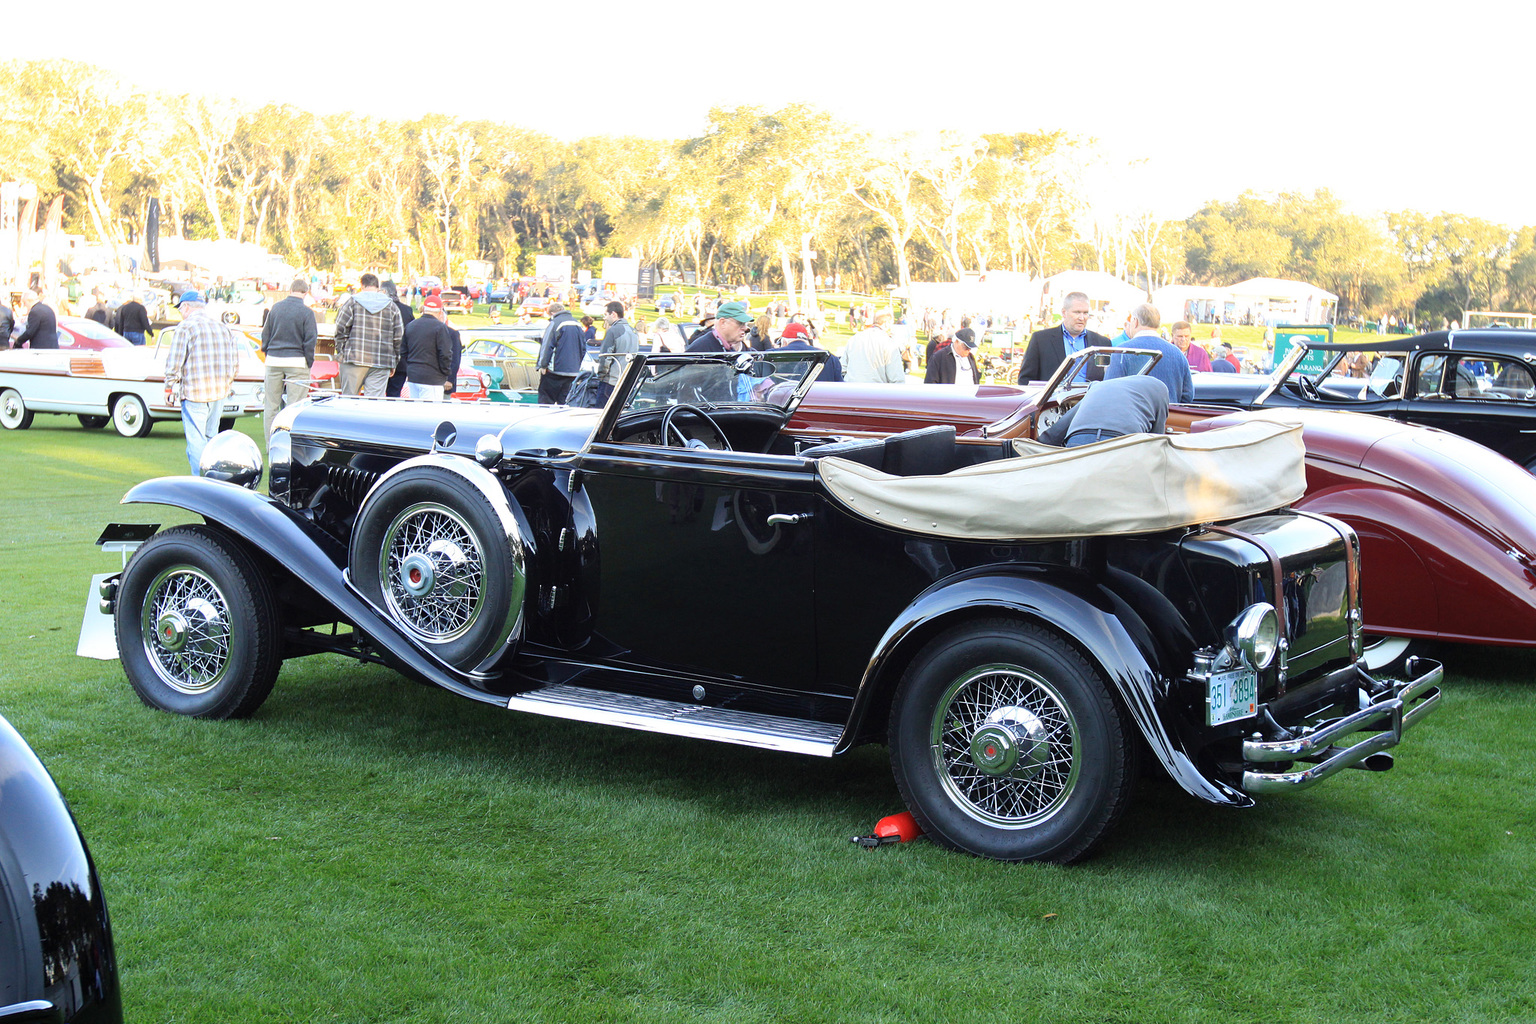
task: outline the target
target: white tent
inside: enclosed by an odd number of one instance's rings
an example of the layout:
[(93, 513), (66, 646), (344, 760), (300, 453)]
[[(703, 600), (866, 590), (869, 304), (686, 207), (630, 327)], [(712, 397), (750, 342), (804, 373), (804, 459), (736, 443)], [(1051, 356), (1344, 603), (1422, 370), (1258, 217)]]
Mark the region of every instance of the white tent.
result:
[(1159, 311), (1164, 326), (1179, 321), (1204, 322), (1226, 313), (1226, 306), (1234, 301), (1230, 290), (1225, 288), (1181, 285), (1170, 285), (1153, 291), (1151, 302)]
[(1239, 306), (1251, 310), (1254, 320), (1265, 323), (1325, 323), (1333, 321), (1339, 296), (1318, 287), (1304, 282), (1269, 278), (1254, 278), (1234, 285), (1227, 289)]
[(1121, 312), (1129, 311), (1130, 307), (1146, 300), (1146, 293), (1140, 288), (1129, 284), (1106, 272), (1073, 270), (1060, 273), (1046, 279), (1043, 298), (1047, 314), (1060, 311), (1062, 296), (1079, 290), (1089, 296), (1091, 307), (1096, 311), (1111, 308)]
[(971, 314), (994, 313), (1017, 316), (1032, 315), (1038, 307), (1041, 294), (1041, 282), (1025, 274), (988, 274), (986, 281), (973, 277), (957, 282), (913, 283), (908, 291), (898, 289), (892, 292), (895, 297), (908, 299), (911, 309), (949, 310)]

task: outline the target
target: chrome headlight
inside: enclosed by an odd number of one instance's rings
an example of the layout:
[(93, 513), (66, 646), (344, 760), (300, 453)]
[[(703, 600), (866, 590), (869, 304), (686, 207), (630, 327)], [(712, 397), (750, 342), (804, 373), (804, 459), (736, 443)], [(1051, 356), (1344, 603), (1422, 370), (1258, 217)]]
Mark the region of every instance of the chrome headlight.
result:
[(229, 429), (218, 434), (208, 441), (199, 459), (199, 475), (211, 479), (229, 482), (254, 490), (261, 479), (263, 464), (261, 452), (256, 442), (244, 433)]
[(1234, 648), (1253, 667), (1260, 670), (1267, 668), (1273, 660), (1278, 650), (1280, 640), (1277, 613), (1272, 605), (1261, 602), (1248, 606), (1228, 625), (1225, 638), (1228, 646)]

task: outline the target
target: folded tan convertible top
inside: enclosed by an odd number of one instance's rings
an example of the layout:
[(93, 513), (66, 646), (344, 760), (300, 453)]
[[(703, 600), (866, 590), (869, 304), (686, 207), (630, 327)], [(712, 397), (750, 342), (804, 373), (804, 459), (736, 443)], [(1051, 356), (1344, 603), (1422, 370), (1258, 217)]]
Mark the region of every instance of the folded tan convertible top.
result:
[(1130, 435), (1068, 450), (1022, 440), (1013, 444), (1020, 457), (985, 463), (934, 476), (896, 477), (835, 456), (820, 460), (820, 472), (833, 497), (859, 516), (900, 529), (954, 539), (1018, 541), (1151, 532), (1243, 517), (1286, 506), (1306, 493), (1302, 426), (1284, 422), (1248, 422), (1230, 427), (1185, 435)]

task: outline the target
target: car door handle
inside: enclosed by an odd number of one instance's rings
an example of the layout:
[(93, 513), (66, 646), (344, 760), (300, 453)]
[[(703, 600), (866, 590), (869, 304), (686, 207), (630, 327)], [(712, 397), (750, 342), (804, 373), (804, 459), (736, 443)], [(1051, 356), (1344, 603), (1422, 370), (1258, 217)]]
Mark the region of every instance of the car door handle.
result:
[(771, 525), (793, 525), (804, 521), (809, 520), (813, 517), (811, 513), (788, 514), (776, 513), (768, 516), (767, 523)]

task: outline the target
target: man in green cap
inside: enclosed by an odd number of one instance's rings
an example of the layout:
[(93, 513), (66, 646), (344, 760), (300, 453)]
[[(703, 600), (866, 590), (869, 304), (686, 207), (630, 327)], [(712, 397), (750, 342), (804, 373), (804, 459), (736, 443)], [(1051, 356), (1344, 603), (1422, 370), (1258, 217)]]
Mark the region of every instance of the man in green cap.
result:
[(686, 352), (734, 352), (742, 350), (745, 345), (747, 325), (752, 324), (752, 317), (746, 301), (734, 300), (722, 304), (717, 311), (715, 325), (694, 337), (687, 347)]

